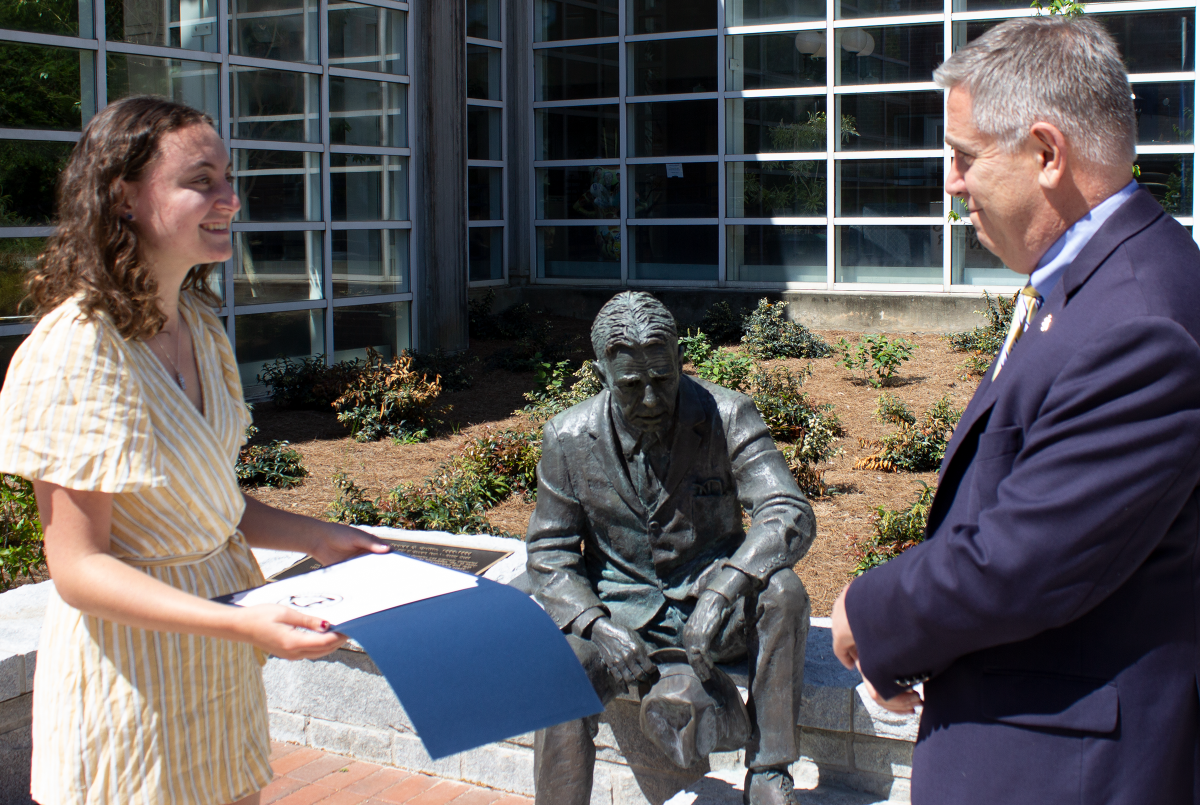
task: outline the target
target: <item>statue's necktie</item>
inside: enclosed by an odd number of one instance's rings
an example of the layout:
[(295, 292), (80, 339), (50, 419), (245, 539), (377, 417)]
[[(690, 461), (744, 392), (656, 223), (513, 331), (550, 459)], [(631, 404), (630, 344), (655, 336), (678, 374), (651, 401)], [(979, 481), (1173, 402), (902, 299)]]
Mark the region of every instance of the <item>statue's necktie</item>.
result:
[(1022, 290), (1018, 296), (1014, 306), (1013, 317), (1003, 347), (996, 361), (992, 377), (994, 383), (1016, 343), (1028, 328), (1033, 318), (1043, 303), (1043, 298), (1031, 284), (1027, 284)]
[(662, 485), (669, 458), (668, 451), (658, 438), (651, 438), (643, 441), (640, 450), (635, 451), (632, 457), (634, 471), (631, 475), (640, 497), (647, 510), (652, 511), (656, 508), (662, 489)]

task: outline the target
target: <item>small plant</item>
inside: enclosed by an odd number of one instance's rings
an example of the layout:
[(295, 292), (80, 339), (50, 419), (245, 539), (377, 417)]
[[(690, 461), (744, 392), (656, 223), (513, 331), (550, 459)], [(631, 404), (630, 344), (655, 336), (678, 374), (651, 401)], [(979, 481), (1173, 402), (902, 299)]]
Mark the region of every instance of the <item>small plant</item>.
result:
[(569, 408), (599, 393), (603, 387), (594, 363), (586, 360), (578, 369), (572, 371), (572, 362), (564, 360), (554, 364), (545, 361), (537, 368), (535, 389), (523, 395), (530, 404), (520, 411), (531, 421), (538, 424), (543, 423)]
[(744, 316), (734, 311), (729, 303), (725, 301), (720, 301), (708, 308), (699, 324), (699, 330), (708, 335), (713, 344), (720, 345), (729, 345), (738, 343), (743, 333), (743, 322)]
[(361, 442), (374, 441), (384, 438), (406, 438), (427, 439), (434, 428), (441, 424), (440, 415), (448, 408), (436, 409), (436, 402), (441, 390), (440, 379), (429, 380), (414, 369), (412, 357), (398, 357), (387, 363), (376, 351), (368, 348), (368, 356), (360, 374), (347, 392), (333, 402), (339, 421), (349, 426), (356, 440)]
[(344, 473), (339, 472), (334, 475), (333, 482), (338, 491), (338, 496), (328, 509), (327, 517), (330, 521), (354, 525), (392, 525), (384, 522), (384, 517), (372, 499)]
[(857, 563), (852, 575), (857, 576), (888, 561), (913, 546), (924, 540), (927, 519), (936, 489), (920, 481), (922, 489), (915, 501), (907, 508), (899, 510), (887, 510), (882, 507), (876, 508), (872, 524), (875, 535), (854, 546)]
[(827, 343), (800, 323), (788, 321), (786, 317), (787, 303), (782, 301), (774, 304), (764, 297), (759, 302), (757, 308), (745, 319), (744, 334), (741, 341), (752, 357), (761, 360), (776, 358), (824, 358), (831, 353)]
[(823, 496), (828, 489), (823, 481), (824, 471), (816, 468), (842, 452), (833, 444), (845, 433), (832, 405), (813, 403), (801, 389), (804, 379), (812, 373), (810, 367), (796, 374), (784, 367), (775, 367), (769, 370), (757, 369), (750, 380), (752, 398), (774, 439), (787, 443), (780, 448), (800, 488), (810, 496)]
[(18, 575), (30, 576), (45, 565), (43, 534), (32, 483), (19, 476), (4, 474), (0, 476), (0, 592), (13, 586)]
[(679, 339), (685, 359), (692, 363), (698, 377), (736, 391), (743, 391), (754, 366), (753, 360), (746, 355), (713, 346), (704, 332), (698, 331), (693, 335), (690, 331)]
[(948, 396), (937, 401), (916, 421), (909, 409), (897, 400), (887, 402), (881, 397), (876, 413), (882, 422), (896, 424), (897, 429), (880, 441), (872, 442), (863, 441), (864, 445), (877, 447), (876, 451), (856, 462), (855, 468), (893, 472), (918, 472), (936, 470), (944, 457), (946, 446), (963, 411), (952, 407)]
[(291, 488), (299, 485), (309, 472), (302, 466), (302, 455), (290, 446), (287, 441), (276, 440), (264, 445), (254, 445), (249, 443), (259, 431), (253, 424), (246, 428), (247, 444), (240, 449), (235, 470), (240, 485), (249, 488), (268, 486), (276, 488)]
[(893, 395), (884, 392), (878, 399), (875, 415), (878, 421), (886, 424), (905, 425), (915, 425), (916, 417), (906, 403)]
[(842, 358), (836, 363), (853, 372), (860, 372), (867, 384), (875, 388), (880, 388), (893, 378), (903, 361), (908, 361), (917, 348), (916, 345), (902, 339), (890, 339), (884, 334), (862, 336), (857, 344), (851, 344), (844, 338), (839, 339), (834, 351)]
[(360, 360), (343, 361), (327, 367), (323, 354), (299, 359), (281, 358), (265, 366), (257, 378), (269, 388), (272, 400), (282, 408), (322, 410), (327, 411), (335, 400), (344, 394), (361, 373), (363, 366)]
[(413, 370), (422, 374), (426, 380), (440, 378), (442, 391), (458, 391), (470, 388), (474, 380), (468, 368), (468, 364), (478, 363), (478, 358), (468, 359), (462, 355), (445, 353), (442, 349), (438, 348), (430, 352), (419, 353), (408, 349), (401, 352), (402, 356), (413, 358)]
[(984, 294), (985, 309), (974, 311), (987, 317), (987, 323), (965, 333), (954, 333), (946, 336), (951, 347), (957, 351), (983, 353), (989, 357), (995, 355), (1003, 346), (1012, 317), (1016, 296), (991, 296), (986, 290)]

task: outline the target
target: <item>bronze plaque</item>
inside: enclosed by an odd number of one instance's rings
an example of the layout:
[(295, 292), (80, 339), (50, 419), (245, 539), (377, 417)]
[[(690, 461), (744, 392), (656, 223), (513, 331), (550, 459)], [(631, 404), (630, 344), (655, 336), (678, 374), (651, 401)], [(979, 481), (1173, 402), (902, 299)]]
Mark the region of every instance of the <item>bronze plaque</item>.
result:
[[(395, 552), (445, 567), (479, 576), (498, 562), (509, 556), (514, 552), (429, 543), (385, 539)], [(313, 557), (306, 557), (291, 566), (270, 577), (267, 581), (276, 581), (300, 575), (322, 567)]]

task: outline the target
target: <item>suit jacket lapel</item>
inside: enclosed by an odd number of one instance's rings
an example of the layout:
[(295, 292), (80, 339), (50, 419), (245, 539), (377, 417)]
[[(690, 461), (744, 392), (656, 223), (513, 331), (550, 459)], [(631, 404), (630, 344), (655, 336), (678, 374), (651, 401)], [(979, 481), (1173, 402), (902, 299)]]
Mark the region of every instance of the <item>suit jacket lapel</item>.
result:
[(593, 472), (605, 476), (628, 507), (635, 512), (644, 512), (644, 507), (625, 470), (625, 463), (618, 444), (611, 412), (611, 400), (609, 392), (602, 391), (603, 399), (592, 418), (589, 429), (593, 442), (592, 460)]
[(662, 500), (667, 501), (674, 491), (688, 474), (702, 440), (701, 426), (705, 423), (705, 412), (701, 401), (698, 396), (696, 384), (684, 375), (680, 381), (676, 428), (670, 454), (670, 459), (667, 478), (664, 484)]

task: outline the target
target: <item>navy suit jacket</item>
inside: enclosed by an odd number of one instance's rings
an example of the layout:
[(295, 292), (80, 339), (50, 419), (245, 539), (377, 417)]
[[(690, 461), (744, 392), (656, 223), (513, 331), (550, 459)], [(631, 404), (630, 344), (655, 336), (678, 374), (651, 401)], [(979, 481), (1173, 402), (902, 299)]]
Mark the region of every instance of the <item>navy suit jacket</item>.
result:
[(929, 675), (913, 769), (913, 803), (1080, 803), (1199, 803), (1198, 605), (1200, 588), (1200, 254), (1190, 235), (1141, 190), (1112, 215), (1065, 271), (994, 382), (986, 375), (948, 445), (924, 543), (857, 579), (845, 602), (864, 674), (885, 697), (901, 692), (899, 681)]

